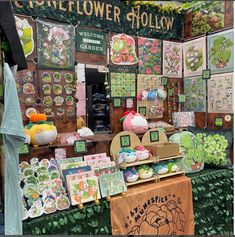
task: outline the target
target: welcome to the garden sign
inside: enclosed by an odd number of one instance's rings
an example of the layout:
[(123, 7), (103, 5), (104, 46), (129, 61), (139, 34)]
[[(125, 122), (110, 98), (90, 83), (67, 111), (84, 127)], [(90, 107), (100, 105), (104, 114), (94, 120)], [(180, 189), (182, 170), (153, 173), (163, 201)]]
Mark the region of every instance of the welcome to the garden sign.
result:
[(70, 0), (66, 1), (62, 0), (40, 0), (34, 1), (30, 0), (28, 1), (13, 1), (12, 3), (15, 13), (20, 14), (29, 15), (35, 17), (49, 18), (49, 19), (62, 21), (76, 25), (88, 26), (101, 28), (110, 31), (120, 32), (130, 34), (157, 38), (180, 39), (182, 35), (182, 14), (177, 14), (163, 13), (157, 10), (158, 9), (145, 6), (137, 6), (133, 7), (132, 5), (120, 0)]

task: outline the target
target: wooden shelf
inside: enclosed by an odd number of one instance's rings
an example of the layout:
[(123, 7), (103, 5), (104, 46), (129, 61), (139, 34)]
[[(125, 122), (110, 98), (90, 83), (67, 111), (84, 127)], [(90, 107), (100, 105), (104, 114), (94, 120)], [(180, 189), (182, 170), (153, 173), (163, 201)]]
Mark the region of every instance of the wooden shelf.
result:
[(178, 154), (180, 155), (170, 157), (160, 158), (158, 160), (159, 162), (167, 160), (176, 159), (178, 159), (183, 158), (183, 154)]
[(158, 161), (157, 157), (152, 156), (152, 157), (145, 160), (139, 161), (128, 163), (122, 163), (118, 166), (122, 169), (126, 169), (127, 167), (131, 167), (141, 165), (154, 163), (158, 162)]
[(127, 187), (130, 186), (139, 184), (151, 181), (156, 181), (157, 182), (158, 181), (158, 177), (154, 175), (155, 176), (150, 177), (152, 178), (144, 179), (138, 179), (137, 181), (130, 183), (126, 183)]
[(181, 170), (177, 172), (168, 173), (160, 175), (157, 175), (157, 178), (160, 179), (169, 177), (178, 175), (182, 175), (183, 174), (184, 176), (185, 172), (182, 170)]

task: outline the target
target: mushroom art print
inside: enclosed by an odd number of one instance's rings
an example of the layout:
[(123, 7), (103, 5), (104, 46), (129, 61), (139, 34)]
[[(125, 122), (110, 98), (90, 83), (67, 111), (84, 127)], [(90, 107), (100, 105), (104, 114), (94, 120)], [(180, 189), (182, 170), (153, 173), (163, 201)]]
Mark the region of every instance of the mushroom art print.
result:
[(138, 47), (139, 67), (139, 73), (144, 74), (153, 74), (160, 75), (161, 73), (161, 41), (157, 39), (144, 38), (140, 37), (138, 39)]
[(58, 24), (47, 21), (37, 20), (37, 32), (38, 38), (37, 42), (38, 52), (38, 60), (39, 68), (45, 68), (68, 69), (74, 69), (74, 63), (75, 43), (74, 45), (75, 31), (74, 26), (66, 24)]
[(182, 43), (173, 42), (169, 41), (163, 41), (163, 75), (168, 77), (172, 77), (181, 78), (182, 76)]
[(206, 37), (203, 37), (201, 38), (186, 42), (183, 45), (184, 65), (184, 77), (186, 77), (202, 75), (202, 72), (205, 68), (206, 70)]
[(211, 71), (212, 74), (220, 73), (229, 72), (233, 71), (234, 59), (233, 53), (234, 47), (234, 41), (233, 30), (227, 30), (229, 31), (225, 31), (212, 35), (208, 36), (208, 66)]

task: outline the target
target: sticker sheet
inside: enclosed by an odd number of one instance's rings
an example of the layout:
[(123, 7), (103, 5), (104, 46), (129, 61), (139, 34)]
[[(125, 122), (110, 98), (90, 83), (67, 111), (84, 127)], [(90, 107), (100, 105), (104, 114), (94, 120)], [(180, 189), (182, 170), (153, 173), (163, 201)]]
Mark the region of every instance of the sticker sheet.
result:
[(208, 66), (210, 70), (211, 68), (211, 74), (214, 74), (227, 72), (231, 72), (233, 71), (234, 61), (234, 31), (232, 30), (227, 30), (229, 31), (224, 31), (216, 34), (210, 35), (208, 37)]
[(106, 174), (99, 176), (99, 182), (100, 186), (101, 194), (103, 198), (109, 196), (115, 195), (127, 191), (127, 188), (124, 180), (123, 173), (122, 171), (113, 173), (110, 174)]
[(184, 77), (188, 77), (202, 75), (202, 72), (205, 68), (206, 70), (206, 37), (202, 37), (194, 40), (183, 43), (184, 66)]
[(26, 59), (30, 60), (34, 60), (34, 59), (36, 55), (35, 35), (35, 30), (36, 26), (35, 21), (31, 17), (19, 15), (14, 15), (15, 20), (16, 24), (16, 28), (21, 42), (22, 46)]
[(174, 42), (170, 41), (163, 41), (163, 76), (177, 78), (181, 78), (182, 76), (182, 59), (183, 57), (182, 52), (182, 48), (183, 44), (181, 43)]
[(203, 80), (201, 76), (197, 77), (184, 78), (184, 92), (186, 96), (186, 100), (184, 106), (184, 110), (187, 111), (202, 112), (206, 112), (206, 80)]
[(101, 198), (99, 188), (98, 181), (97, 177), (93, 176), (95, 177), (91, 177), (75, 180), (69, 181), (68, 186), (69, 191), (72, 205), (77, 205), (81, 203), (84, 203), (96, 200)]
[(39, 70), (38, 75), (40, 86), (41, 98), (44, 109), (44, 113), (49, 117), (53, 117), (55, 116), (60, 117), (65, 116), (71, 117), (76, 116), (76, 111), (74, 97), (75, 92), (74, 83), (74, 71), (63, 71)]
[(148, 38), (139, 37), (138, 40), (138, 46), (139, 66), (139, 73), (142, 74), (153, 74), (160, 75), (161, 73), (161, 47), (162, 43), (161, 40)]
[(136, 78), (135, 74), (125, 73), (112, 73), (110, 74), (111, 86), (111, 97), (135, 97), (136, 95)]
[(233, 73), (226, 73), (228, 74), (223, 74), (213, 75), (210, 77), (212, 78), (208, 80), (208, 112), (211, 113), (233, 113)]
[(74, 68), (75, 42), (74, 43), (75, 34), (75, 30), (74, 26), (66, 24), (60, 23), (58, 24), (53, 22), (41, 20), (36, 20), (37, 28), (37, 43), (38, 61), (38, 65), (40, 69), (51, 68), (69, 70), (75, 69)]

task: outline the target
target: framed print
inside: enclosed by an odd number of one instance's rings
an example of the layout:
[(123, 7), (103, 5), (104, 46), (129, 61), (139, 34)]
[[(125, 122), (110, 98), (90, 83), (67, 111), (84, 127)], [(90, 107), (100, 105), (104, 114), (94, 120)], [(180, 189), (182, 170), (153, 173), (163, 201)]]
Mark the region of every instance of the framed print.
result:
[(202, 79), (206, 79), (204, 80), (210, 79), (211, 74), (211, 70), (209, 69), (205, 69), (204, 71), (203, 69), (202, 75)]
[(206, 69), (206, 37), (202, 37), (197, 39), (183, 43), (183, 47), (184, 65), (184, 77), (188, 77), (202, 75), (202, 71), (205, 69)]
[(120, 144), (122, 148), (125, 147), (130, 147), (131, 146), (130, 135), (122, 135), (124, 136), (120, 136)]
[(165, 41), (164, 39), (163, 44), (163, 75), (168, 77), (181, 78), (182, 76), (182, 43), (175, 42), (169, 41)]
[(208, 66), (211, 71), (212, 74), (223, 73), (228, 72), (232, 72), (234, 69), (234, 32), (233, 30), (229, 30), (227, 31), (223, 31), (219, 33), (210, 35), (208, 37)]
[(75, 141), (74, 144), (74, 150), (75, 154), (84, 153), (88, 152), (87, 151), (86, 142), (85, 140), (77, 140), (79, 141)]
[(159, 140), (159, 132), (157, 131), (150, 131), (150, 142), (158, 142)]
[(211, 113), (226, 113), (230, 114), (233, 113), (233, 73), (228, 73), (224, 74), (212, 75), (210, 79), (208, 81), (207, 79), (208, 87), (208, 112)]

